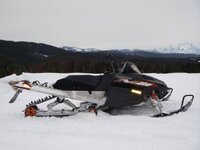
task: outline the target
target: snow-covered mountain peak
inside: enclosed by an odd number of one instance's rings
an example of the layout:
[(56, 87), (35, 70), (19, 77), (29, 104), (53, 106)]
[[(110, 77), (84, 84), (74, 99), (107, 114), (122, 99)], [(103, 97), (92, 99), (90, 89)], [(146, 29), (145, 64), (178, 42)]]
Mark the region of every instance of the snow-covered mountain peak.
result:
[(158, 49), (159, 52), (164, 53), (176, 53), (191, 54), (195, 54), (200, 55), (200, 47), (194, 46), (193, 44), (185, 42), (186, 43), (177, 44), (179, 45), (171, 45), (167, 47)]
[(82, 52), (87, 52), (96, 51), (100, 51), (98, 49), (92, 48), (87, 48), (83, 49), (85, 48), (71, 47), (69, 46), (66, 46), (62, 47), (62, 48), (69, 51)]

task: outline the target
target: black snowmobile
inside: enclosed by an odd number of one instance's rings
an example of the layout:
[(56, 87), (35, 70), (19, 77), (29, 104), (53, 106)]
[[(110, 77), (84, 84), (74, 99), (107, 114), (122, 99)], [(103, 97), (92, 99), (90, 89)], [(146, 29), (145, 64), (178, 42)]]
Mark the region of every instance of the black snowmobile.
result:
[[(73, 115), (84, 111), (95, 112), (97, 115), (97, 111), (100, 110), (110, 113), (114, 110), (119, 109), (123, 107), (137, 105), (148, 102), (156, 109), (158, 113), (152, 117), (160, 117), (169, 116), (181, 112), (186, 111), (191, 105), (193, 101), (194, 97), (193, 95), (185, 95), (182, 101), (181, 108), (177, 110), (165, 113), (162, 110), (162, 101), (167, 101), (171, 95), (173, 90), (172, 88), (168, 88), (166, 84), (162, 81), (152, 77), (142, 74), (134, 64), (129, 62), (125, 62), (123, 67), (115, 71), (115, 70), (111, 73), (106, 73), (98, 75), (84, 74), (74, 75), (70, 75), (65, 78), (58, 80), (52, 85), (50, 86), (46, 83), (41, 84), (39, 81), (30, 82), (26, 80), (20, 81), (12, 81), (8, 83), (12, 85), (15, 90), (17, 90), (10, 103), (14, 102), (19, 94), (24, 89), (44, 93), (51, 95), (29, 103), (26, 107), (25, 111), (25, 116), (35, 116), (39, 117), (48, 116), (53, 116), (60, 117)], [(47, 105), (47, 110), (42, 110), (38, 108), (39, 104), (49, 101), (50, 100), (55, 100)], [(68, 106), (67, 109), (56, 110), (52, 108), (59, 104), (64, 104)], [(190, 101), (185, 104), (184, 105), (185, 97), (191, 97)], [(80, 102), (78, 106), (73, 103), (72, 104), (73, 100), (79, 100)]]

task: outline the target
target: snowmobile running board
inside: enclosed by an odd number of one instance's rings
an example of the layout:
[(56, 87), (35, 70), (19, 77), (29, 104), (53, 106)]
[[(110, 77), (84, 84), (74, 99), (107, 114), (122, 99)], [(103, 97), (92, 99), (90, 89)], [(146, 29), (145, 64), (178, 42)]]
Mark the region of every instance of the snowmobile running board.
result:
[[(175, 114), (179, 114), (178, 113), (187, 111), (192, 104), (193, 103), (194, 95), (190, 95), (192, 94), (183, 96), (181, 104), (181, 107), (177, 110), (171, 111), (167, 113), (162, 113), (151, 116), (156, 118), (160, 117), (164, 117), (171, 116)], [(191, 99), (185, 104), (184, 105), (186, 97), (190, 97)]]

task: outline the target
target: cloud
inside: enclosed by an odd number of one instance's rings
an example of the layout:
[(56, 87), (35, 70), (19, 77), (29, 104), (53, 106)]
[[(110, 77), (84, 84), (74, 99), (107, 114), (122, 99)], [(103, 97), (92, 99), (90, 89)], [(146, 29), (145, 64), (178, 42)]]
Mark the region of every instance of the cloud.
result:
[(154, 47), (183, 42), (189, 42), (198, 43), (200, 38), (200, 8), (199, 1), (195, 0), (122, 0), (57, 0), (20, 0), (16, 1), (8, 0), (0, 0), (0, 16), (1, 20), (0, 29), (0, 39), (20, 40), (42, 42), (58, 46), (62, 46), (68, 44), (73, 46), (82, 47), (111, 48), (133, 48), (137, 47), (142, 48)]

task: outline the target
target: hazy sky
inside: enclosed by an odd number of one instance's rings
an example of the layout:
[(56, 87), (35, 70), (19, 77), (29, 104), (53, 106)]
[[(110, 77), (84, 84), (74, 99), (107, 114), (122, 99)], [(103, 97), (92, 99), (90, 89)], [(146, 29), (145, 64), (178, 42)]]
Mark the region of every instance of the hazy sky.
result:
[(190, 42), (196, 44), (200, 44), (200, 0), (0, 0), (0, 39), (8, 40), (41, 42), (57, 46), (64, 46), (64, 45), (80, 47), (84, 48), (89, 47), (105, 49), (114, 48), (151, 48), (186, 42)]

